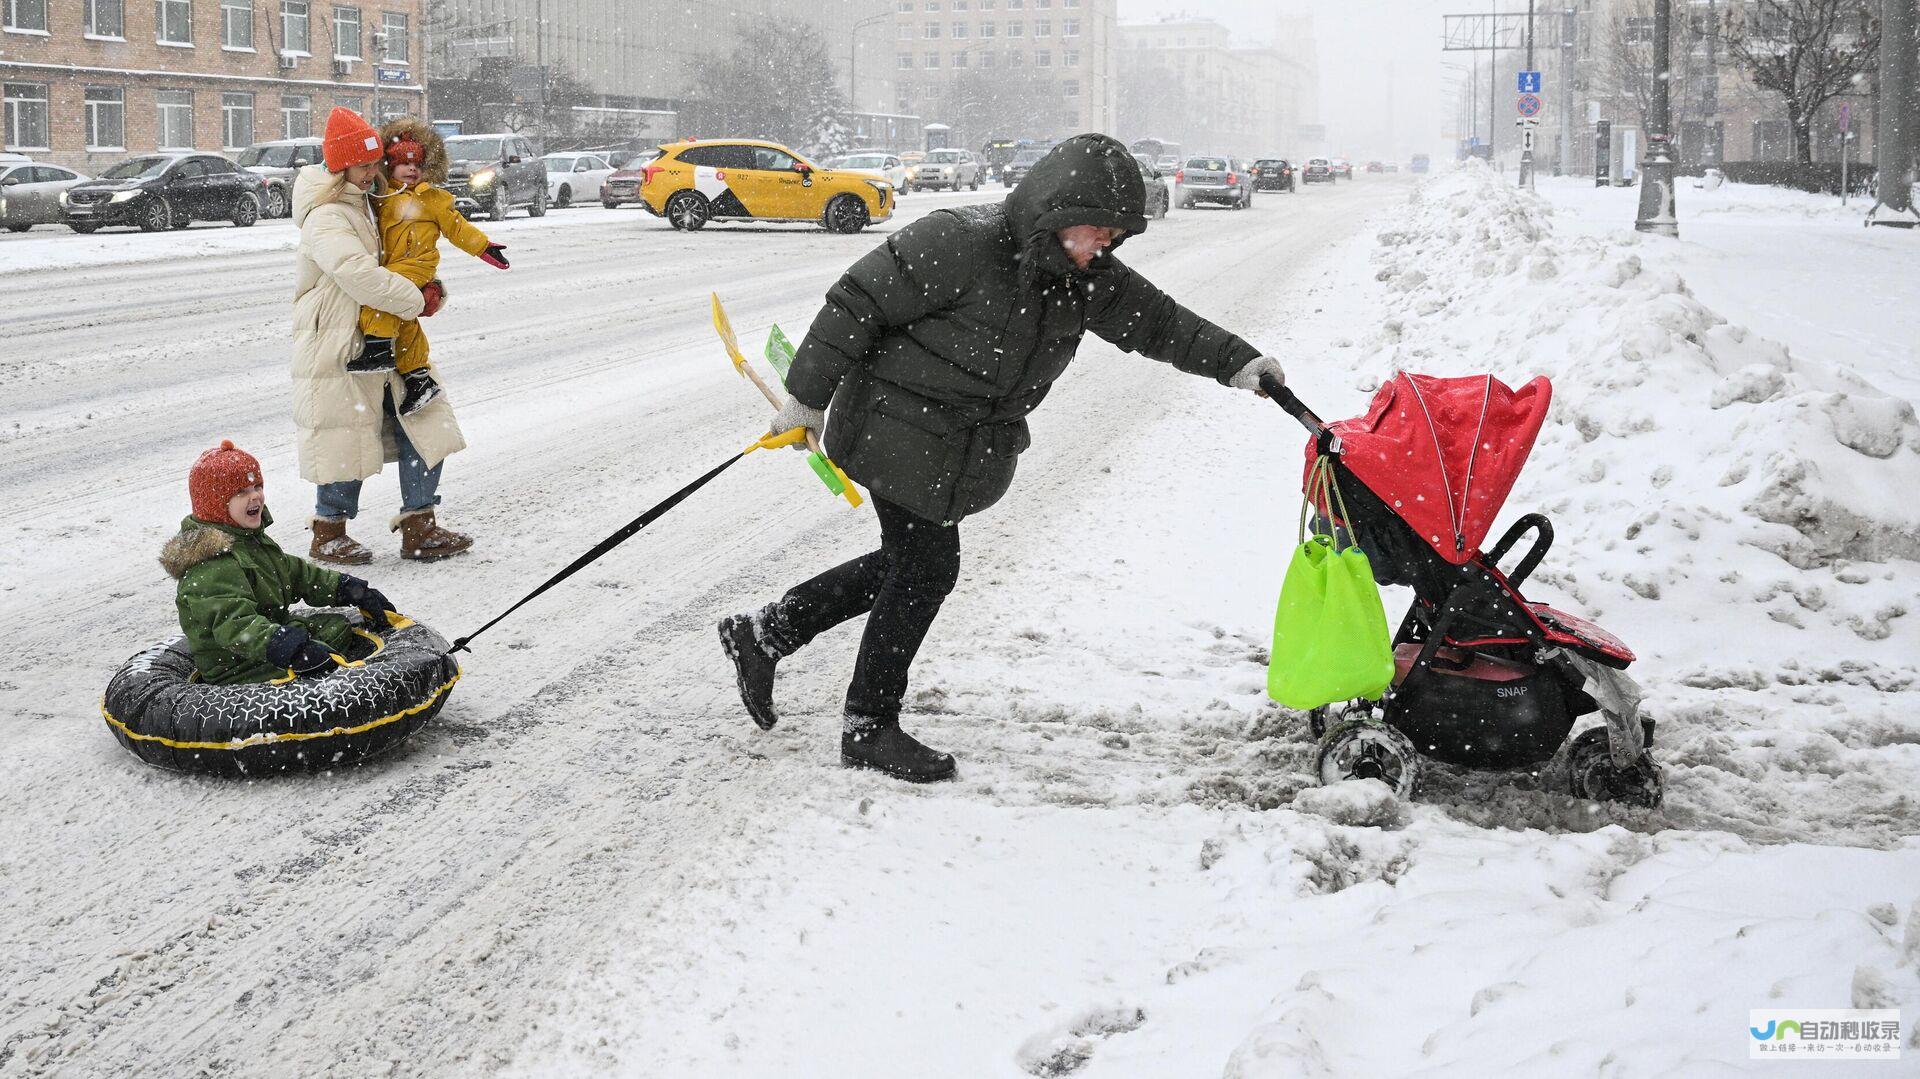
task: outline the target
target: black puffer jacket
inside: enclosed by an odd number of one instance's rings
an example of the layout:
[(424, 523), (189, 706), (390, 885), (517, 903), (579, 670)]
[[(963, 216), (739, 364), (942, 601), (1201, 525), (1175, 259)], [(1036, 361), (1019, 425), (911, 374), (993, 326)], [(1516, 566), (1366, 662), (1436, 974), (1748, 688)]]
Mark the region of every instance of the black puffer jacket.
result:
[(1120, 142), (1089, 133), (1067, 140), (1042, 159), (1002, 204), (939, 210), (899, 231), (859, 261), (833, 287), (800, 347), (788, 377), (789, 392), (813, 408), (830, 408), (826, 450), (856, 482), (932, 521), (952, 522), (990, 507), (1005, 493), (1030, 438), (1026, 420), (1068, 365), (1087, 329), (1120, 347), (1226, 383), (1259, 350), (1182, 307), (1108, 253), (1078, 272), (1055, 237), (1055, 230), (1081, 224), (1145, 231), (1145, 188), (1139, 170)]

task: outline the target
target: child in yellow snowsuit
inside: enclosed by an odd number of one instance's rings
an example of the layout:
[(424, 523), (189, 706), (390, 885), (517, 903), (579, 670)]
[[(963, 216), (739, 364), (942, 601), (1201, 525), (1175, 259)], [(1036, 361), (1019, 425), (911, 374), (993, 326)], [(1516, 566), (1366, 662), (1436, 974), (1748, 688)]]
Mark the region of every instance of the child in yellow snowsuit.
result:
[[(439, 261), (438, 243), (443, 236), (458, 248), (502, 270), (509, 268), (503, 249), (456, 211), (452, 194), (434, 184), (445, 180), (447, 159), (443, 142), (430, 126), (414, 117), (399, 117), (383, 126), (381, 133), (388, 181), (388, 193), (376, 197), (378, 231), (381, 237), (382, 266), (419, 285), (427, 301), (421, 317), (435, 314), (444, 298), (444, 288), (436, 278)], [(420, 324), (371, 307), (361, 307), (359, 326), (364, 342), (360, 355), (346, 366), (350, 372), (382, 372), (396, 369), (405, 379), (405, 394), (397, 409), (401, 415), (412, 414), (442, 392), (431, 374), (428, 343)]]

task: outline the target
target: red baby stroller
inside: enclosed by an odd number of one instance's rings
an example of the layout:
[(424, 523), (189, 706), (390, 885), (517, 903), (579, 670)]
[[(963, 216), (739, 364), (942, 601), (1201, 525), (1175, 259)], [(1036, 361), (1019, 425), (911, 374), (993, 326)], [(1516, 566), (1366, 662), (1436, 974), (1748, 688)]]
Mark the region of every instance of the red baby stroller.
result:
[[(1649, 754), (1654, 724), (1639, 713), (1640, 689), (1623, 671), (1636, 657), (1620, 640), (1584, 619), (1523, 598), (1520, 588), (1553, 543), (1553, 526), (1538, 512), (1519, 517), (1488, 553), (1480, 547), (1532, 448), (1546, 415), (1552, 387), (1539, 376), (1516, 392), (1489, 375), (1448, 379), (1400, 372), (1377, 392), (1364, 416), (1325, 424), (1275, 379), (1262, 387), (1309, 431), (1308, 467), (1323, 453), (1332, 460), (1350, 520), (1336, 521), (1367, 555), (1377, 583), (1411, 587), (1415, 597), (1394, 638), (1396, 678), (1380, 702), (1360, 701), (1311, 712), (1322, 781), (1367, 777), (1382, 779), (1404, 796), (1413, 792), (1422, 756), (1470, 768), (1510, 770), (1554, 760), (1577, 719), (1599, 710), (1607, 721), (1567, 743), (1562, 774), (1573, 795), (1654, 807), (1661, 799), (1660, 775)], [(1534, 540), (1509, 575), (1499, 564), (1529, 532)]]

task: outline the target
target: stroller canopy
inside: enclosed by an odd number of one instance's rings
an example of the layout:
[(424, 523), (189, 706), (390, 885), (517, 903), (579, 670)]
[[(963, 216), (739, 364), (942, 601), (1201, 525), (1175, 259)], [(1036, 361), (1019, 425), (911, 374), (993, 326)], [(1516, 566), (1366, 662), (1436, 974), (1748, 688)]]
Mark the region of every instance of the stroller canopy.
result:
[[(1341, 460), (1347, 468), (1451, 564), (1464, 564), (1474, 558), (1521, 470), (1544, 421), (1551, 395), (1550, 382), (1541, 375), (1516, 391), (1489, 375), (1449, 378), (1399, 373), (1377, 391), (1365, 415), (1329, 424), (1342, 442)], [(1316, 450), (1309, 443), (1309, 464)]]

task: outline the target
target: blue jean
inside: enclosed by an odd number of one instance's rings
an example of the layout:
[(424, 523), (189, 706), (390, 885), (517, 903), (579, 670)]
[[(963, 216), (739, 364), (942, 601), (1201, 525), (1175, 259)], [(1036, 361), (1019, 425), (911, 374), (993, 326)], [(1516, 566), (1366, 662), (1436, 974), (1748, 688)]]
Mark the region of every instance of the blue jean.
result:
[[(403, 513), (433, 508), (440, 502), (437, 490), (444, 461), (428, 469), (398, 421), (390, 388), (383, 398), (383, 423), (396, 440), (399, 456), (399, 474)], [(318, 485), (315, 515), (323, 519), (344, 520), (357, 516), (362, 480), (350, 480)]]

